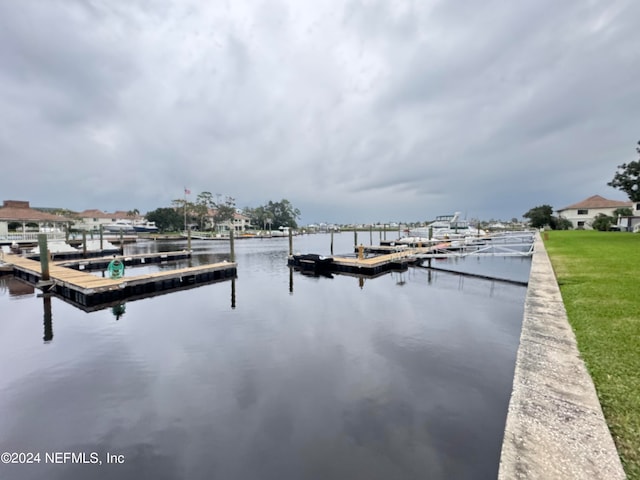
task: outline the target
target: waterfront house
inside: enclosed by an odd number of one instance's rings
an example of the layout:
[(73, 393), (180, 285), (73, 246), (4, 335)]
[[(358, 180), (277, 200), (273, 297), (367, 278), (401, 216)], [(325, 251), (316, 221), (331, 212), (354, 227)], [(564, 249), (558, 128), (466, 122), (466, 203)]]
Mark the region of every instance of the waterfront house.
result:
[(138, 215), (133, 215), (129, 212), (122, 211), (118, 211), (111, 213), (104, 212), (97, 209), (89, 209), (76, 214), (77, 220), (72, 227), (77, 230), (98, 231), (101, 225), (102, 226), (115, 223), (115, 222), (124, 220), (128, 222), (141, 221), (142, 217)]
[(236, 232), (244, 232), (251, 228), (250, 218), (242, 213), (238, 209), (234, 214), (232, 220), (228, 220), (215, 224), (214, 218), (217, 212), (216, 209), (209, 209), (205, 227), (207, 229), (214, 227), (220, 232), (227, 232), (233, 229)]
[(598, 195), (594, 195), (586, 199), (558, 210), (557, 211), (559, 217), (564, 218), (572, 222), (573, 228), (582, 229), (592, 229), (592, 221), (600, 214), (602, 214), (613, 217), (615, 209), (622, 208), (634, 208), (633, 202), (628, 201), (610, 200)]
[(64, 229), (72, 220), (63, 216), (45, 212), (31, 208), (28, 201), (4, 200), (3, 205), (0, 209), (0, 240), (6, 241), (15, 240), (25, 240), (30, 236), (33, 241), (37, 238), (37, 233), (45, 232), (49, 234), (57, 234), (64, 237)]

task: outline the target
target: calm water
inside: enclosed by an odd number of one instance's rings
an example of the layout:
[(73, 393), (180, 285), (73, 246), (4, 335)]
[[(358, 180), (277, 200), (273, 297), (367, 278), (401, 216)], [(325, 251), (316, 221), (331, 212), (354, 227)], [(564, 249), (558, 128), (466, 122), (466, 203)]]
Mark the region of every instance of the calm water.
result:
[[(1, 479), (38, 479), (137, 478), (172, 479), (480, 479), (496, 477), (523, 311), (525, 287), (414, 268), (372, 279), (341, 276), (314, 278), (292, 273), (286, 265), (288, 239), (237, 240), (238, 279), (126, 303), (122, 308), (86, 313), (57, 298), (51, 299), (52, 326), (44, 325), (46, 299), (36, 298), (36, 291), (11, 277), (0, 277), (0, 452), (40, 452), (40, 464), (0, 466)], [(460, 270), (489, 271), (508, 278), (527, 279), (530, 261), (517, 259), (485, 259), (451, 263)], [(226, 242), (194, 242), (194, 264), (228, 259)], [(305, 253), (329, 253), (329, 235), (295, 237), (294, 250)], [(171, 244), (147, 242), (127, 248), (129, 253), (185, 248), (185, 243)], [(352, 251), (353, 234), (335, 235), (335, 253)], [(85, 453), (87, 462), (98, 460), (103, 464), (62, 463), (61, 452)], [(127, 270), (127, 275), (176, 266), (172, 264)], [(124, 464), (106, 464), (106, 454), (119, 455)], [(48, 463), (56, 453), (58, 463)]]

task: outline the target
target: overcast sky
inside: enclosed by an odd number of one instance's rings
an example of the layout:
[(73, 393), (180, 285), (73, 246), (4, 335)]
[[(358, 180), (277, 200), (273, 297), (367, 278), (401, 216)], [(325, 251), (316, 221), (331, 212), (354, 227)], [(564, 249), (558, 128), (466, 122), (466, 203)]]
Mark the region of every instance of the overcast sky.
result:
[(461, 210), (468, 218), (511, 219), (542, 203), (558, 209), (597, 193), (611, 199), (626, 199), (622, 193), (607, 186), (619, 164), (639, 159), (634, 149), (640, 137), (640, 2), (633, 0), (502, 1), (282, 0), (248, 1), (182, 0), (98, 1), (80, 0), (0, 0), (0, 199), (30, 200), (32, 206), (145, 211), (167, 206), (188, 187), (193, 195), (203, 191), (234, 197), (238, 207), (255, 206), (285, 198), (302, 211), (302, 223), (333, 222), (420, 221)]

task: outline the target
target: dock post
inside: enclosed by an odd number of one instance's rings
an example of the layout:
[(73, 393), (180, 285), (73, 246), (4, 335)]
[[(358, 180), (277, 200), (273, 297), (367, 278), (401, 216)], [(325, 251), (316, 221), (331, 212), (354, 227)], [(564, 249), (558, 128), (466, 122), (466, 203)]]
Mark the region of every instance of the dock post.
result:
[(229, 235), (230, 245), (230, 258), (231, 262), (235, 262), (235, 255), (234, 236), (234, 232), (233, 227), (230, 231)]
[(332, 256), (334, 253), (334, 232), (335, 231), (331, 230), (331, 237), (330, 252)]
[(191, 252), (192, 248), (191, 243), (191, 228), (190, 224), (187, 228), (187, 251), (190, 252)]
[(360, 260), (364, 259), (364, 247), (361, 243), (358, 247), (358, 260)]
[(354, 227), (354, 247), (357, 247), (357, 239), (358, 235), (357, 232), (357, 227)]
[(104, 242), (104, 238), (103, 225), (101, 224), (99, 228), (100, 238), (100, 250), (102, 251), (104, 250), (103, 246)]
[(289, 239), (289, 255), (292, 256), (293, 254), (293, 232), (291, 228), (290, 227), (288, 233), (290, 234), (288, 235)]
[(387, 223), (383, 224), (383, 233), (384, 239), (386, 242), (386, 224)]
[(86, 230), (83, 230), (82, 235), (82, 239), (83, 249), (82, 247), (83, 254), (83, 258), (86, 258), (87, 254), (87, 239)]
[(372, 233), (373, 227), (371, 223), (369, 228), (370, 238), (370, 245), (373, 246)]
[(47, 234), (38, 234), (38, 242), (40, 254), (41, 272), (41, 280), (46, 281), (50, 280), (49, 263), (49, 254), (47, 244)]
[[(429, 227), (429, 234), (428, 232), (429, 242), (430, 246), (432, 246), (432, 242), (431, 242), (433, 235), (433, 227)], [(429, 270), (431, 268), (432, 260), (430, 257), (428, 260), (428, 266)]]
[(123, 234), (123, 230), (120, 230), (120, 249), (122, 254), (124, 254), (124, 243)]

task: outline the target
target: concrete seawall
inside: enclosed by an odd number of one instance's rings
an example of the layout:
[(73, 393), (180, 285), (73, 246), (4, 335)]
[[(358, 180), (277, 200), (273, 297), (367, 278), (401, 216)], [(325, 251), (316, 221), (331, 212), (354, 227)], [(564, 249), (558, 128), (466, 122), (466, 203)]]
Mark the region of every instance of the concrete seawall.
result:
[(556, 279), (541, 237), (537, 233), (528, 290), (526, 295), (523, 324), (516, 364), (513, 387), (504, 435), (499, 474), (499, 480), (526, 479), (600, 479), (613, 480), (626, 478), (612, 438), (605, 421), (593, 383), (578, 352), (575, 336), (569, 324)]

